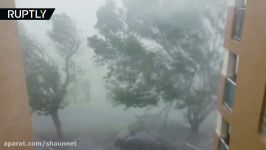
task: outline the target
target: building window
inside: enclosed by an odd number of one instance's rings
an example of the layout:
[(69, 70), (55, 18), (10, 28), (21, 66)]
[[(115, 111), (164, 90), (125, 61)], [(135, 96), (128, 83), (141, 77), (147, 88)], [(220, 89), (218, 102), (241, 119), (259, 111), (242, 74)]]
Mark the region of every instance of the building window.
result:
[(236, 0), (235, 10), (234, 25), (233, 38), (240, 41), (241, 40), (243, 27), (245, 12), (246, 4), (246, 0)]
[(231, 52), (229, 52), (228, 57), (227, 71), (226, 76), (232, 80), (234, 82), (236, 82), (237, 73), (238, 67), (239, 57), (235, 54)]
[(224, 105), (228, 107), (230, 111), (233, 107), (234, 98), (236, 83), (237, 74), (238, 66), (239, 57), (236, 55), (230, 52), (229, 51), (228, 58), (226, 74), (226, 77), (224, 89)]
[(223, 119), (222, 125), (222, 129), (219, 145), (219, 150), (229, 150), (230, 140), (231, 128), (229, 124), (224, 120)]
[(236, 0), (236, 4), (234, 4), (238, 7), (246, 7), (246, 0)]
[[(266, 138), (266, 104), (264, 104), (263, 107), (262, 113), (261, 128), (261, 133), (264, 138)], [(266, 98), (266, 93), (265, 96), (264, 101)]]
[(263, 114), (262, 127), (262, 133), (263, 137), (265, 137), (266, 139), (266, 110), (265, 108)]
[(225, 84), (224, 95), (224, 104), (227, 108), (228, 106), (228, 109), (232, 111), (234, 100), (235, 88), (236, 84), (229, 78), (226, 78)]

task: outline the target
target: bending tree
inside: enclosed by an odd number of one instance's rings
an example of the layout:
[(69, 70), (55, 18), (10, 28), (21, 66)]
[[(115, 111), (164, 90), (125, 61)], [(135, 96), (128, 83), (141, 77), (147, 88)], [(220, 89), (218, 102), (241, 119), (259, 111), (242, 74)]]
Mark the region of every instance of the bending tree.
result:
[(220, 54), (219, 49), (221, 46), (223, 22), (223, 2), (212, 2), (212, 0), (202, 0), (196, 1), (188, 0), (184, 1), (162, 0), (127, 0), (123, 1), (124, 8), (117, 8), (112, 0), (108, 0), (104, 6), (98, 10), (96, 28), (99, 34), (93, 36), (88, 38), (88, 45), (93, 48), (96, 54), (97, 61), (108, 66), (109, 71), (106, 77), (112, 98), (115, 103), (124, 105), (127, 107), (143, 107), (151, 105), (155, 105), (160, 101), (176, 105), (177, 108), (186, 110), (185, 116), (192, 129), (193, 133), (197, 133), (199, 126), (209, 113), (215, 101), (217, 76), (220, 63)]
[(55, 125), (58, 139), (62, 139), (62, 128), (58, 113), (59, 109), (63, 109), (66, 105), (65, 101), (64, 101), (67, 95), (69, 86), (74, 79), (75, 65), (73, 59), (74, 55), (79, 49), (80, 42), (76, 28), (70, 17), (64, 14), (60, 14), (54, 16), (52, 20), (52, 30), (48, 32), (49, 37), (53, 40), (58, 51), (57, 51), (63, 60), (63, 65), (62, 72), (59, 64), (58, 66), (45, 52), (45, 49), (39, 44), (24, 33), (22, 33), (22, 43), (24, 55), (24, 59), (26, 68), (26, 73), (29, 95), (30, 102), (32, 110), (37, 112), (41, 115), (50, 115)]

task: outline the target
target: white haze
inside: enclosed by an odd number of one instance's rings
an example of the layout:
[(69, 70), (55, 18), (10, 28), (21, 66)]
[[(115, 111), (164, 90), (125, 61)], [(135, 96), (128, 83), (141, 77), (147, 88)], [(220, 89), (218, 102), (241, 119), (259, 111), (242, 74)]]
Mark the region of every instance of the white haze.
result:
[[(65, 13), (73, 18), (82, 38), (83, 38), (82, 53), (78, 54), (78, 64), (84, 71), (82, 77), (87, 79), (90, 84), (90, 97), (85, 101), (74, 101), (66, 108), (59, 113), (63, 128), (63, 133), (69, 133), (74, 130), (80, 130), (80, 134), (85, 130), (89, 131), (93, 134), (94, 130), (104, 129), (107, 126), (116, 126), (116, 128), (126, 128), (128, 124), (135, 120), (135, 116), (140, 114), (144, 111), (141, 109), (130, 109), (125, 111), (123, 106), (114, 106), (110, 100), (106, 98), (106, 91), (104, 87), (104, 81), (102, 77), (105, 75), (106, 69), (97, 67), (93, 62), (93, 50), (87, 46), (86, 38), (97, 33), (97, 31), (93, 28), (97, 21), (96, 14), (97, 10), (105, 3), (105, 0), (16, 0), (16, 7), (23, 8), (56, 8), (55, 13), (56, 14), (64, 12)], [(49, 54), (53, 54), (54, 49), (47, 35), (47, 30), (51, 28), (50, 21), (20, 21), (30, 35), (36, 39), (45, 49)], [(49, 117), (38, 116), (37, 114), (33, 114), (32, 118), (34, 131), (43, 132), (55, 132), (54, 125)], [(183, 122), (185, 122), (183, 115), (175, 109), (172, 118), (177, 118)], [(207, 119), (207, 122), (211, 121), (212, 123), (215, 115), (213, 112), (211, 115), (211, 119)], [(204, 128), (209, 129), (209, 124), (205, 122)], [(115, 1), (121, 6), (120, 0)]]

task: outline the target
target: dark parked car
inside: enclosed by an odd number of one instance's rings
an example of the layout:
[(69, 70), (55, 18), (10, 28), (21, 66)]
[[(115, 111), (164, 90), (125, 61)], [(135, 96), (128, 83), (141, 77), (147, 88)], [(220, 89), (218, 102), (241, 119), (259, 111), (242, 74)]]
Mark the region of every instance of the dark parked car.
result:
[(115, 141), (115, 147), (119, 150), (176, 150), (175, 146), (169, 142), (151, 134), (152, 133), (142, 132), (144, 131), (136, 133), (133, 134), (128, 131), (125, 131), (118, 135), (118, 136), (116, 140)]

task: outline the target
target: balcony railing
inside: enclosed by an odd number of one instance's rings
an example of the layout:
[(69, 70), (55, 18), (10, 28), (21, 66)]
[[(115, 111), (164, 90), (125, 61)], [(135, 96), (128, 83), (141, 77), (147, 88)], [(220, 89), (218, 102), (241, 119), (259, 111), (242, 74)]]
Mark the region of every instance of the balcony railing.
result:
[(237, 77), (235, 73), (234, 75), (233, 75), (227, 78), (229, 78), (232, 82), (233, 80), (233, 84), (237, 83), (236, 82), (236, 79)]
[(232, 110), (234, 99), (235, 88), (236, 84), (235, 81), (234, 81), (229, 77), (226, 78), (226, 79), (224, 91), (224, 105), (228, 107), (231, 111)]
[(220, 139), (219, 148), (219, 150), (229, 150), (229, 147), (223, 139)]
[(245, 13), (245, 8), (241, 8), (237, 7), (235, 9), (235, 16), (234, 29), (233, 38), (240, 41), (242, 36), (243, 25)]

